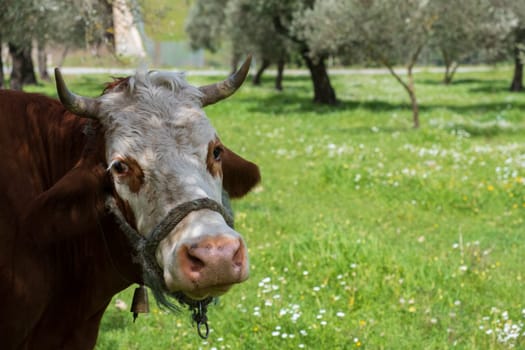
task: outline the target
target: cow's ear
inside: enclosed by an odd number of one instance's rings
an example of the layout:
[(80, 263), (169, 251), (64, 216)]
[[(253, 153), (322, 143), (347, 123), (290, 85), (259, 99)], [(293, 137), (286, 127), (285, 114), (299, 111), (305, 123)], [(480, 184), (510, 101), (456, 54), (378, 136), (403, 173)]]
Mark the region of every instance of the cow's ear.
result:
[(261, 178), (258, 166), (251, 162), (246, 160), (224, 146), (224, 151), (221, 156), (222, 162), (223, 182), (223, 186), (231, 198), (238, 198), (243, 196), (249, 192), (260, 180)]

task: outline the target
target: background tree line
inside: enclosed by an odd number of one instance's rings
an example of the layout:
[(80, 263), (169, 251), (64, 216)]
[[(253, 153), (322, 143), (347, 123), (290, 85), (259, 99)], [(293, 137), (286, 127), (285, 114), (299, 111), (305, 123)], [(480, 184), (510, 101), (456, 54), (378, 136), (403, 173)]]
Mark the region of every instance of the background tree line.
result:
[[(288, 1), (272, 0), (195, 0), (187, 21), (186, 29), (194, 48), (204, 48), (214, 51), (224, 42), (230, 43), (234, 63), (241, 54), (254, 53), (260, 65), (254, 83), (259, 83), (261, 73), (271, 63), (279, 63), (276, 87), (281, 88), (282, 71), (284, 63), (300, 59), (310, 72), (314, 93), (313, 101), (324, 104), (337, 104), (337, 99), (326, 68), (326, 62), (330, 57), (343, 64), (371, 64), (385, 66), (407, 92), (412, 106), (414, 127), (419, 127), (419, 110), (413, 72), (424, 49), (439, 53), (444, 68), (443, 83), (450, 84), (459, 65), (483, 54), (487, 63), (513, 59), (515, 67), (510, 89), (517, 92), (523, 90), (523, 50), (525, 46), (525, 0), (438, 0), (292, 0)], [(400, 75), (393, 69), (398, 65), (406, 68), (406, 75)]]
[[(254, 84), (260, 84), (263, 72), (271, 65), (277, 65), (276, 89), (282, 89), (283, 70), (286, 64), (299, 63), (309, 70), (313, 88), (313, 101), (323, 104), (337, 104), (337, 98), (328, 73), (327, 64), (333, 62), (343, 65), (385, 66), (406, 91), (412, 106), (414, 127), (419, 126), (419, 111), (413, 71), (423, 53), (429, 51), (439, 56), (439, 63), (444, 66), (443, 83), (450, 84), (459, 65), (474, 60), (487, 63), (512, 60), (514, 64), (514, 73), (510, 86), (511, 91), (523, 90), (523, 54), (525, 46), (525, 0), (379, 0), (191, 0), (192, 7), (186, 22), (186, 31), (192, 47), (215, 51), (228, 47), (231, 52), (232, 70), (243, 54), (254, 53), (257, 63), (257, 70), (254, 75)], [(21, 89), (23, 85), (36, 82), (31, 54), (32, 46), (38, 49), (38, 69), (41, 79), (48, 79), (46, 68), (46, 47), (57, 44), (63, 49), (63, 58), (70, 48), (88, 48), (95, 54), (103, 44), (111, 50), (113, 46), (112, 0), (0, 0), (0, 43), (8, 45), (12, 68), (10, 78), (10, 88)], [(147, 19), (149, 11), (141, 11), (148, 2), (144, 0), (128, 0), (128, 5)], [(155, 1), (155, 13), (162, 13), (163, 3)], [(4, 83), (2, 61), (0, 57), (0, 88)], [(404, 66), (406, 74), (400, 75), (394, 67)]]
[[(95, 50), (102, 45), (112, 41), (111, 26), (112, 28), (112, 9), (111, 0), (0, 0), (0, 44), (7, 44), (12, 66), (10, 78), (10, 88), (20, 90), (24, 84), (35, 84), (36, 80), (31, 55), (32, 46), (36, 46), (38, 50), (38, 70), (41, 79), (45, 80), (49, 79), (46, 67), (46, 46), (53, 44), (58, 44), (63, 48), (63, 58), (69, 49), (89, 46)], [(0, 88), (4, 82), (3, 69), (0, 69)], [(0, 56), (0, 68), (4, 67)]]

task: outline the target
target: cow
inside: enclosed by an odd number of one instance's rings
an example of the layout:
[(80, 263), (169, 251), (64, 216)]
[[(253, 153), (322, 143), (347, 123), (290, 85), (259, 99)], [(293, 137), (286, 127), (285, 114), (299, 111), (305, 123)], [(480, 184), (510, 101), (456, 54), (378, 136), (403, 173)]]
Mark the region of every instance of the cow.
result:
[(69, 90), (59, 70), (54, 70), (59, 101), (39, 94), (0, 90), (0, 277), (0, 349), (91, 349), (95, 346), (102, 315), (115, 294), (134, 284), (149, 286), (160, 305), (173, 309), (188, 307), (196, 313), (198, 323), (207, 327), (205, 310), (208, 303), (248, 277), (249, 269), (246, 243), (234, 227), (227, 199), (245, 196), (261, 179), (257, 165), (239, 156), (223, 144), (202, 108), (229, 96), (240, 87), (248, 72), (252, 57), (248, 57), (240, 69), (222, 82), (198, 87), (190, 85), (181, 73), (139, 70), (130, 77), (117, 79), (108, 84), (100, 96), (93, 98), (80, 96)]

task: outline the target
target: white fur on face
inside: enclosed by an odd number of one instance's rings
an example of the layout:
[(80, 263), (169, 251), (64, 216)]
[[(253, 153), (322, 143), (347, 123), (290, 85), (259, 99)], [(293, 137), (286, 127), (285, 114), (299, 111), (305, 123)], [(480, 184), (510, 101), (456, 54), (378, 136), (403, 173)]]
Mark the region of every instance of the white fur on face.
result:
[[(183, 202), (206, 197), (222, 203), (222, 181), (220, 167), (208, 154), (217, 139), (216, 133), (201, 107), (200, 90), (186, 83), (181, 74), (165, 73), (139, 73), (134, 77), (129, 79), (128, 84), (120, 83), (101, 96), (101, 114), (100, 119), (105, 131), (106, 159), (111, 164), (115, 189), (121, 199), (128, 203), (135, 219), (138, 232), (145, 236), (174, 208)], [(248, 277), (248, 259), (244, 242), (238, 233), (228, 226), (221, 214), (208, 210), (197, 210), (187, 215), (157, 247), (156, 258), (163, 271), (166, 285), (171, 292), (181, 291), (192, 298), (200, 299), (225, 293), (232, 284), (241, 282)], [(206, 259), (211, 257), (205, 270), (194, 274), (194, 260)], [(189, 255), (189, 249), (193, 249), (199, 257)]]
[(183, 202), (203, 197), (221, 201), (221, 179), (213, 176), (207, 171), (206, 162), (208, 144), (216, 138), (216, 132), (205, 115), (200, 105), (200, 93), (198, 89), (188, 84), (180, 73), (139, 73), (130, 79), (128, 85), (123, 87), (119, 85), (101, 97), (102, 105), (101, 121), (106, 132), (106, 158), (108, 163), (115, 159), (133, 159), (139, 164), (144, 176), (144, 180), (138, 191), (134, 191), (126, 182), (115, 177), (115, 188), (120, 197), (128, 202), (134, 214), (139, 233), (146, 235), (160, 222), (171, 209)]

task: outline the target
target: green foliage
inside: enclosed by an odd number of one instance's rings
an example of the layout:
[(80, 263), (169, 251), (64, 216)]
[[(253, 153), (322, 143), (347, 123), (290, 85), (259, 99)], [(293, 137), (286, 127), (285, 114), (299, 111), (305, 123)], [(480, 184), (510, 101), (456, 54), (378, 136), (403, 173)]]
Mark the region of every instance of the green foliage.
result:
[(195, 49), (204, 48), (214, 52), (218, 49), (221, 44), (222, 39), (224, 35), (225, 15), (225, 10), (228, 0), (196, 0), (190, 10), (186, 22), (185, 29), (190, 41), (191, 46)]
[(431, 41), (432, 46), (441, 53), (443, 61), (447, 66), (451, 66), (455, 62), (461, 62), (470, 57), (478, 53), (485, 47), (496, 47), (508, 35), (509, 29), (500, 27), (499, 22), (503, 22), (494, 14), (494, 10), (490, 0), (468, 0), (460, 2), (449, 0), (444, 0), (436, 4), (436, 22), (434, 23)]
[(314, 6), (295, 18), (298, 34), (303, 36), (310, 46), (313, 55), (325, 52), (344, 55), (351, 55), (362, 50), (366, 52), (367, 56), (382, 64), (392, 66), (396, 64), (409, 64), (417, 59), (419, 52), (428, 40), (436, 17), (436, 10), (432, 2), (421, 0), (373, 0), (369, 1), (351, 0), (316, 1)]
[(225, 13), (226, 17), (225, 25), (229, 38), (234, 46), (235, 51), (242, 54), (250, 53), (255, 54), (257, 58), (263, 59), (274, 62), (280, 59), (285, 59), (288, 51), (292, 48), (289, 41), (275, 30), (272, 15), (264, 11), (260, 2), (252, 0), (229, 0)]
[(8, 0), (1, 0), (0, 5), (3, 10), (0, 14), (0, 21), (2, 40), (22, 46), (30, 45), (34, 39), (42, 43), (51, 43), (82, 48), (86, 44), (99, 43), (107, 37), (112, 25), (112, 8), (111, 3), (104, 0)]
[(192, 1), (188, 0), (137, 0), (140, 5), (142, 17), (147, 35), (154, 40), (159, 41), (182, 41), (186, 40), (186, 35), (184, 29), (185, 22)]
[[(357, 349), (491, 349), (524, 348), (525, 301), (523, 255), (525, 248), (524, 220), (525, 216), (525, 121), (523, 96), (506, 92), (510, 68), (482, 73), (458, 73), (456, 83), (443, 87), (440, 74), (423, 73), (416, 76), (420, 93), (422, 130), (412, 130), (408, 117), (411, 112), (403, 90), (389, 75), (333, 76), (342, 103), (334, 108), (312, 104), (309, 97), (310, 83), (307, 77), (289, 77), (286, 91), (277, 95), (271, 88), (256, 88), (246, 85), (233, 97), (206, 109), (225, 144), (261, 166), (263, 183), (244, 199), (234, 202), (237, 228), (247, 240), (251, 264), (251, 278), (221, 298), (220, 303), (210, 308), (209, 316), (212, 332), (208, 341), (202, 341), (191, 324), (189, 313), (167, 314), (152, 305), (153, 312), (132, 323), (130, 312), (117, 310), (112, 302), (104, 316), (97, 349)], [(72, 88), (86, 86), (81, 92), (95, 97), (101, 89), (98, 83), (85, 77), (77, 79)], [(115, 297), (130, 303), (130, 289)], [(194, 78), (193, 83), (210, 83), (218, 78)], [(46, 86), (39, 91), (54, 94), (52, 87)]]
[(286, 38), (276, 32), (273, 22), (273, 17), (280, 12), (281, 7), (272, 6), (267, 2), (260, 0), (196, 0), (191, 7), (185, 28), (193, 48), (204, 48), (214, 52), (225, 42), (229, 43), (233, 55), (238, 55), (250, 53), (256, 55), (257, 58), (275, 62), (280, 59), (284, 59), (291, 44)]

